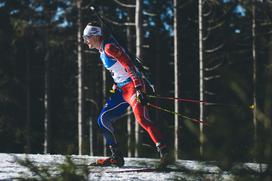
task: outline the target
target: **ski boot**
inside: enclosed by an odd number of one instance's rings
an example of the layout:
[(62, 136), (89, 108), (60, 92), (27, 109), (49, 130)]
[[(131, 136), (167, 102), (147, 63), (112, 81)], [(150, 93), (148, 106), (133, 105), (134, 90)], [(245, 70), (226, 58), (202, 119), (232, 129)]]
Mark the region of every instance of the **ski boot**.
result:
[(111, 152), (111, 156), (107, 158), (103, 158), (96, 160), (96, 165), (99, 166), (113, 166), (122, 167), (124, 164), (124, 160), (123, 155), (117, 148), (110, 146), (109, 147), (109, 148)]
[(156, 144), (157, 150), (160, 154), (160, 165), (159, 163), (158, 169), (163, 169), (167, 167), (167, 165), (168, 165), (174, 162), (173, 158), (171, 158), (171, 157), (168, 150), (167, 145), (159, 142), (159, 143)]

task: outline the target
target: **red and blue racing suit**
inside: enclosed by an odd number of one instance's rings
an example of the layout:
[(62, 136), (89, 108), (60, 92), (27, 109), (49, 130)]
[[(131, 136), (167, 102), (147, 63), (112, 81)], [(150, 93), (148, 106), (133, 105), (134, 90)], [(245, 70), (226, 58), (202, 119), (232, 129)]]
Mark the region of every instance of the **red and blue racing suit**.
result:
[(107, 101), (100, 114), (98, 118), (98, 125), (102, 130), (107, 142), (107, 145), (116, 146), (117, 142), (114, 133), (114, 129), (112, 123), (123, 115), (126, 111), (128, 106), (131, 106), (136, 120), (149, 134), (153, 142), (157, 144), (162, 141), (162, 137), (160, 132), (154, 125), (150, 119), (147, 107), (138, 102), (136, 98), (136, 88), (140, 88), (144, 92), (145, 86), (140, 73), (135, 66), (131, 61), (129, 57), (123, 49), (113, 40), (109, 38), (110, 39), (104, 39), (101, 44), (100, 57), (106, 69), (110, 71), (114, 81), (118, 87), (116, 91)]

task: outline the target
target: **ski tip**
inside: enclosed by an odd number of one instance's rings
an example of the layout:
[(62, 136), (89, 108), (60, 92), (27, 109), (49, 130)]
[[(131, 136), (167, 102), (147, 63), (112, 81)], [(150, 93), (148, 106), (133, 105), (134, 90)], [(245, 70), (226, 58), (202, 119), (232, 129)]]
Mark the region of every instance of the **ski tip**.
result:
[(98, 166), (97, 162), (92, 162), (87, 165), (89, 166)]

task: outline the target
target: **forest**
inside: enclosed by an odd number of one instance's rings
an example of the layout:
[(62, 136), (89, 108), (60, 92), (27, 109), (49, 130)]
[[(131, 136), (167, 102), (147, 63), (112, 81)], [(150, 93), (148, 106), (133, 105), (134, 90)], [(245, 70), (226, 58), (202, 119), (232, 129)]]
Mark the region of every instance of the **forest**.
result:
[[(98, 156), (106, 154), (105, 141), (97, 124), (97, 118), (105, 102), (111, 95), (113, 80), (102, 64), (97, 51), (88, 49), (82, 38), (83, 29), (91, 20), (100, 22), (105, 34), (113, 34), (119, 42), (133, 54), (141, 59), (147, 76), (155, 86), (156, 94), (149, 93), (149, 101), (158, 107), (149, 107), (152, 119), (166, 137), (172, 152), (176, 159), (198, 160), (218, 160), (227, 165), (233, 162), (262, 162), (271, 164), (272, 158), (272, 83), (272, 0), (93, 0), (0, 0), (0, 153), (39, 153), (93, 155)], [(147, 134), (135, 121), (132, 111), (128, 109), (127, 113), (119, 120), (115, 122), (115, 132), (121, 148), (127, 157), (140, 157), (159, 158), (155, 146)], [(90, 7), (94, 7), (95, 11), (91, 11)]]

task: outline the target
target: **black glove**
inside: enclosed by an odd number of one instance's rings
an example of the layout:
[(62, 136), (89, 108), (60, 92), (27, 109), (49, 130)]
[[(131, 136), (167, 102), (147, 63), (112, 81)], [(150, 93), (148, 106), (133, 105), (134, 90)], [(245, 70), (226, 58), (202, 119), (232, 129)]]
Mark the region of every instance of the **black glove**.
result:
[(140, 90), (138, 89), (136, 89), (136, 97), (137, 101), (143, 105), (144, 106), (148, 104), (148, 100), (146, 94)]

